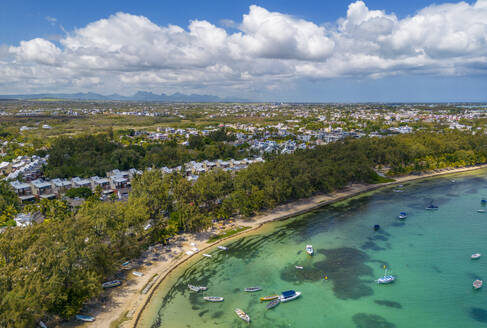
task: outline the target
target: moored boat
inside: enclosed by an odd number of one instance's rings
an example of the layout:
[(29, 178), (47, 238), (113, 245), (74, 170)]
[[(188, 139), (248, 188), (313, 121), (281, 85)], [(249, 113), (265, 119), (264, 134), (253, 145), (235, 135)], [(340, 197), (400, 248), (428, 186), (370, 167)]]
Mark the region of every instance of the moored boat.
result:
[(292, 290), (288, 290), (283, 292), (282, 293), (279, 297), (280, 302), (287, 302), (293, 300), (297, 298), (301, 295), (301, 292)]
[(376, 231), (380, 230), (380, 225), (379, 224), (375, 224), (374, 227), (374, 231)]
[(132, 274), (138, 277), (142, 277), (144, 274), (142, 272), (134, 271), (133, 270)]
[(217, 248), (219, 248), (221, 250), (227, 250), (228, 248), (224, 246), (217, 246)]
[(260, 298), (261, 301), (269, 301), (274, 300), (279, 298), (279, 295), (275, 294), (277, 295), (273, 295), (261, 297)]
[(238, 317), (247, 322), (248, 323), (250, 322), (250, 318), (248, 314), (247, 314), (242, 310), (237, 308), (237, 309), (234, 310)]
[(257, 287), (249, 287), (244, 289), (245, 292), (256, 292), (262, 290), (262, 288), (260, 287), (255, 286)]
[(301, 266), (295, 266), (296, 269), (298, 269), (302, 270), (304, 268)]
[(306, 247), (306, 251), (308, 255), (313, 255), (314, 251), (313, 246), (311, 245), (307, 245)]
[(481, 254), (479, 253), (475, 253), (471, 255), (471, 259), (479, 259), (481, 256)]
[(476, 211), (479, 213), (484, 213), (487, 211), (484, 209), (480, 209)]
[(281, 302), (279, 298), (278, 298), (276, 299), (275, 299), (268, 303), (266, 306), (267, 309), (271, 309), (275, 307), (281, 303), (279, 302)]
[(109, 288), (116, 287), (120, 285), (121, 285), (121, 281), (119, 280), (112, 280), (114, 281), (110, 281), (102, 283), (102, 288)]
[(207, 289), (207, 287), (203, 286), (197, 286), (189, 284), (188, 283), (188, 288), (193, 291), (197, 292), (202, 291), (206, 291)]
[(431, 204), (426, 207), (425, 209), (428, 210), (438, 210), (439, 208), (439, 207), (431, 203)]
[(211, 302), (220, 302), (224, 301), (224, 298), (223, 297), (215, 296), (206, 296), (202, 298), (205, 300)]
[(473, 284), (472, 283), (474, 289), (480, 289), (482, 287), (483, 283), (483, 281), (482, 280), (478, 280), (478, 279), (474, 281)]
[(203, 254), (203, 256), (210, 258), (213, 256), (209, 254), (204, 253), (206, 254)]
[(398, 214), (398, 219), (403, 220), (407, 218), (408, 216), (406, 212), (400, 212), (399, 216)]
[(91, 322), (95, 321), (95, 318), (91, 316), (86, 315), (82, 315), (78, 314), (74, 317), (78, 320), (85, 322)]
[(391, 283), (395, 281), (395, 276), (389, 274), (388, 276), (387, 271), (387, 269), (385, 269), (384, 276), (377, 279), (376, 282), (379, 284), (387, 284)]

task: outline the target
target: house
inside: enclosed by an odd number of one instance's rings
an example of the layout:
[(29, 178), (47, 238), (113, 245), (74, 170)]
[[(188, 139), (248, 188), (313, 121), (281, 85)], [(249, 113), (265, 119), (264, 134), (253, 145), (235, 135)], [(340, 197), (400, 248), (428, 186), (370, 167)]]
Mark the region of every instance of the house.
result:
[(91, 180), (87, 179), (79, 178), (80, 177), (76, 177), (71, 180), (72, 182), (72, 186), (75, 188), (80, 188), (82, 187), (91, 188), (92, 185)]
[(32, 188), (30, 184), (25, 183), (18, 181), (13, 181), (9, 183), (22, 202), (33, 200), (35, 197), (32, 192)]
[(35, 197), (41, 198), (52, 199), (56, 197), (56, 196), (53, 191), (52, 184), (41, 179), (39, 179), (32, 181), (31, 184), (33, 188), (33, 193), (37, 196)]
[(108, 194), (113, 193), (113, 190), (111, 188), (110, 184), (110, 180), (107, 178), (101, 178), (97, 176), (91, 178), (92, 182), (92, 189), (95, 190), (99, 187), (101, 188), (103, 194)]
[(68, 180), (63, 180), (58, 178), (51, 180), (51, 182), (53, 189), (54, 193), (55, 193), (59, 196), (64, 194), (66, 191), (72, 188), (72, 182)]
[(17, 226), (21, 227), (25, 227), (31, 225), (34, 220), (33, 216), (29, 214), (19, 213), (14, 219), (16, 223)]
[(11, 163), (9, 162), (1, 162), (0, 165), (0, 174), (3, 175), (8, 175), (10, 172), (12, 168)]

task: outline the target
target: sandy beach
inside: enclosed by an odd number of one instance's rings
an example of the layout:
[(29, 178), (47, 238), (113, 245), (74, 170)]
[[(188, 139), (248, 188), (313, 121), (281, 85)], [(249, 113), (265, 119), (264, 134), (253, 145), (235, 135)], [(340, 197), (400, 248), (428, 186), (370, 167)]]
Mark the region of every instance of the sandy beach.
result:
[[(267, 222), (284, 219), (308, 212), (330, 203), (342, 200), (366, 192), (387, 186), (401, 184), (410, 181), (441, 175), (464, 172), (487, 168), (487, 164), (471, 167), (440, 170), (419, 175), (410, 175), (398, 177), (392, 182), (368, 185), (364, 184), (353, 184), (340, 191), (328, 194), (322, 194), (282, 205), (253, 217), (234, 220), (223, 228), (216, 228), (209, 231), (193, 234), (185, 234), (176, 236), (171, 244), (166, 246), (156, 245), (149, 250), (137, 261), (133, 261), (133, 268), (126, 268), (126, 279), (121, 287), (108, 291), (104, 303), (92, 308), (88, 314), (97, 317), (93, 323), (79, 324), (71, 323), (62, 326), (67, 327), (91, 327), (95, 328), (120, 327), (136, 327), (138, 319), (148, 302), (154, 290), (161, 284), (168, 273), (178, 266), (194, 256), (202, 256), (204, 250), (230, 238), (237, 238), (250, 231), (254, 231)], [(211, 243), (207, 239), (212, 235), (227, 229), (231, 229), (238, 226), (244, 226), (248, 229), (224, 239)], [(133, 271), (143, 272), (143, 277), (134, 276)]]

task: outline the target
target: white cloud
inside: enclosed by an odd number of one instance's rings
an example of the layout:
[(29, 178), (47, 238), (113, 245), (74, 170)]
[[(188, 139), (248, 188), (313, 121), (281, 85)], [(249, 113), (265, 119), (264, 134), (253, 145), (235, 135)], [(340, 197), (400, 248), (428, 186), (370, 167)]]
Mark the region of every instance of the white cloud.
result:
[[(240, 22), (224, 21), (223, 26), (238, 30), (230, 32), (207, 21), (195, 19), (185, 28), (173, 25), (159, 26), (145, 17), (121, 12), (69, 32), (56, 44), (42, 38), (25, 41), (0, 52), (0, 84), (4, 90), (15, 92), (22, 90), (84, 90), (125, 93), (142, 89), (161, 91), (200, 91), (225, 95), (226, 92), (240, 93), (243, 88), (250, 90), (268, 89), (303, 78), (317, 79), (353, 76), (378, 78), (389, 75), (406, 74), (450, 75), (485, 74), (487, 65), (487, 0), (479, 0), (471, 5), (464, 2), (433, 5), (403, 19), (383, 10), (370, 10), (362, 0), (350, 4), (345, 16), (333, 23), (320, 24), (252, 5)], [(57, 19), (46, 17), (48, 21), (55, 23)]]

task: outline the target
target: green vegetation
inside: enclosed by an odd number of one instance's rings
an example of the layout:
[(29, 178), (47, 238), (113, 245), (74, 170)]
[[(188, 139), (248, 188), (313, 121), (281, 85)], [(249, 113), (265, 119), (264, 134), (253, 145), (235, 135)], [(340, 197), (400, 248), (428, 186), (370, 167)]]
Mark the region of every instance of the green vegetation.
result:
[(20, 207), (20, 203), (18, 198), (14, 191), (10, 187), (6, 181), (0, 181), (0, 226), (11, 225), (15, 226), (13, 219), (17, 214)]
[(212, 243), (221, 239), (223, 239), (229, 237), (238, 233), (245, 230), (249, 229), (249, 227), (243, 226), (228, 230), (223, 233), (216, 235), (208, 239), (210, 240), (207, 240), (211, 243)]
[[(194, 184), (178, 173), (163, 175), (160, 170), (147, 171), (132, 181), (132, 191), (127, 202), (102, 202), (92, 196), (75, 212), (66, 212), (63, 204), (46, 201), (37, 208), (49, 218), (46, 222), (21, 229), (10, 228), (0, 235), (0, 327), (33, 327), (39, 319), (52, 319), (69, 318), (78, 312), (84, 303), (100, 294), (102, 282), (113, 277), (125, 260), (137, 257), (143, 249), (156, 242), (166, 242), (179, 231), (197, 231), (210, 227), (214, 218), (228, 218), (238, 215), (250, 216), (261, 210), (318, 193), (338, 190), (351, 183), (373, 183), (381, 180), (374, 169), (388, 170), (390, 175), (454, 166), (472, 165), (487, 162), (487, 136), (456, 132), (438, 134), (426, 133), (379, 138), (349, 139), (308, 150), (298, 151), (290, 155), (275, 156), (266, 162), (254, 164), (247, 169), (232, 173), (218, 170), (202, 175)], [(106, 137), (89, 141), (100, 145), (102, 153), (113, 146), (107, 144)], [(63, 160), (58, 167), (68, 167)], [(77, 167), (76, 162), (69, 160), (70, 165)], [(152, 226), (145, 231), (148, 221)], [(79, 147), (73, 143), (70, 147)]]
[(65, 196), (69, 198), (82, 198), (86, 199), (93, 195), (93, 193), (91, 189), (87, 187), (80, 187), (78, 188), (73, 188), (66, 191)]

